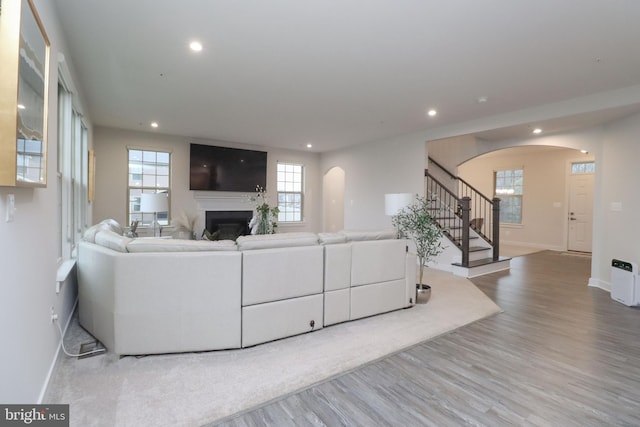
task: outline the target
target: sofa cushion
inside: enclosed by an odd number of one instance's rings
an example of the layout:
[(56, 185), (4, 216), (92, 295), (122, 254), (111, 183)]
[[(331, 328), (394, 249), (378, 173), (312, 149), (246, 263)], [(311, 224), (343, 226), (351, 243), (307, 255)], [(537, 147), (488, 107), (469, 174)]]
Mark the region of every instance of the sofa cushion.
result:
[(132, 239), (122, 235), (114, 232), (110, 230), (102, 230), (95, 234), (95, 243), (101, 246), (120, 252), (127, 252), (127, 245)]
[(102, 230), (100, 224), (95, 224), (87, 229), (84, 233), (83, 236), (83, 240), (91, 243), (95, 243), (95, 237), (98, 232)]
[(93, 243), (95, 243), (95, 236), (99, 231), (108, 230), (120, 235), (122, 235), (124, 231), (118, 222), (112, 219), (105, 219), (99, 223), (92, 226), (87, 229), (83, 235), (83, 240)]
[(306, 246), (318, 245), (318, 237), (316, 234), (308, 232), (296, 232), (294, 233), (287, 233), (263, 235), (250, 235), (238, 237), (236, 241), (238, 245), (238, 250), (248, 250), (263, 249), (287, 247)]
[(405, 275), (406, 243), (406, 239), (389, 239), (385, 240), (376, 240), (353, 242), (351, 246), (351, 287), (389, 281), (404, 279)]
[(346, 237), (348, 241), (357, 241), (380, 240), (397, 239), (397, 231), (391, 227), (390, 229), (370, 230), (343, 230), (342, 232)]
[(331, 244), (338, 244), (347, 242), (347, 236), (343, 233), (319, 233), (318, 235), (320, 243), (324, 245)]
[(170, 252), (191, 252), (214, 251), (237, 251), (237, 247), (234, 241), (230, 240), (220, 240), (216, 241), (198, 240), (169, 239), (153, 238), (139, 238), (133, 240), (128, 243), (127, 248), (129, 252), (133, 253)]
[(107, 227), (112, 231), (117, 234), (122, 235), (124, 234), (124, 230), (122, 226), (115, 220), (113, 219), (105, 219), (99, 223)]

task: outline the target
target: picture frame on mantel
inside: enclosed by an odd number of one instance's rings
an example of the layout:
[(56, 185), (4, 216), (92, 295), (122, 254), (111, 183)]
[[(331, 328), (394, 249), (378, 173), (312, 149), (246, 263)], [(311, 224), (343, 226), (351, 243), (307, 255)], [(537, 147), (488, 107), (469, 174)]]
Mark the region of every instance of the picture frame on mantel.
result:
[(49, 59), (50, 42), (32, 0), (2, 0), (0, 11), (0, 96), (0, 153), (0, 186), (46, 187), (47, 170), (47, 118)]

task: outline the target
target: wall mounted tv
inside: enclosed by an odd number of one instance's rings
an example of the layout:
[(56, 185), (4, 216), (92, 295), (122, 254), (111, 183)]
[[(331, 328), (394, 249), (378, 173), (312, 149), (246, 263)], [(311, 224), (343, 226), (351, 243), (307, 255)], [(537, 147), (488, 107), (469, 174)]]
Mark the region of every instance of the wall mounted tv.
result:
[(266, 189), (267, 164), (267, 152), (231, 148), (196, 144), (190, 144), (190, 190), (248, 192), (254, 192), (257, 184)]

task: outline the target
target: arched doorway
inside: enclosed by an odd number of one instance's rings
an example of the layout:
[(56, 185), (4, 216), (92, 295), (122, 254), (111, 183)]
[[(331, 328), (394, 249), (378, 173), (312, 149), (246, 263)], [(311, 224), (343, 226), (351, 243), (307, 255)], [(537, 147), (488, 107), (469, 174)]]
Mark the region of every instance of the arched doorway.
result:
[[(530, 145), (506, 148), (486, 153), (464, 162), (458, 166), (458, 176), (471, 184), (490, 198), (496, 196), (502, 198), (504, 207), (506, 199), (517, 198), (517, 202), (511, 204), (519, 210), (511, 215), (508, 221), (501, 221), (500, 228), (501, 255), (515, 256), (504, 252), (510, 247), (517, 251), (521, 248), (560, 250), (578, 250), (582, 252), (591, 252), (591, 239), (585, 239), (591, 235), (592, 222), (586, 222), (586, 208), (592, 209), (593, 173), (576, 174), (573, 170), (587, 164), (594, 165), (594, 156), (582, 153), (575, 149), (553, 146), (538, 146)], [(523, 177), (522, 193), (513, 195), (509, 193), (495, 194), (497, 178), (501, 172), (519, 172)], [(591, 186), (573, 186), (574, 182), (584, 183), (585, 178), (590, 178)], [(577, 240), (583, 245), (578, 248), (570, 243)], [(502, 182), (503, 190), (509, 186)], [(578, 219), (578, 206), (580, 215)]]

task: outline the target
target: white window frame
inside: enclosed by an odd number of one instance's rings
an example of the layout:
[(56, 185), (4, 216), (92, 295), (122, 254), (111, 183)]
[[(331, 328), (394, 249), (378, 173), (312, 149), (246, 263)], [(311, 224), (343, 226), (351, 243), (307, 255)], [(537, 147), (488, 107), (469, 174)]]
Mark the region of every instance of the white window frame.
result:
[(304, 219), (304, 208), (305, 168), (303, 164), (291, 162), (277, 162), (276, 174), (278, 209), (279, 207), (278, 220), (279, 223), (301, 223)]
[(571, 162), (571, 169), (570, 173), (573, 175), (578, 174), (595, 174), (595, 161), (591, 160), (592, 161), (581, 161)]
[[(155, 215), (151, 213), (143, 213), (139, 211), (140, 201), (140, 194), (144, 193), (167, 192), (169, 201), (168, 211), (162, 213), (157, 217), (158, 223), (162, 226), (166, 226), (170, 224), (171, 199), (171, 169), (172, 155), (171, 151), (160, 149), (139, 148), (127, 147), (127, 203), (126, 212), (129, 225), (134, 220), (140, 220), (139, 227), (143, 228), (152, 227)], [(158, 162), (157, 157), (159, 153), (167, 155), (167, 175), (162, 174), (158, 174), (158, 169), (163, 168), (166, 164)], [(145, 157), (145, 153), (153, 153), (156, 157), (154, 162)], [(140, 160), (132, 160), (131, 156), (139, 152), (143, 154)], [(133, 181), (131, 174), (140, 175), (140, 181)], [(140, 166), (140, 173), (136, 174), (135, 166)], [(152, 179), (153, 183), (144, 181), (146, 175), (148, 179)], [(145, 173), (146, 168), (150, 173)]]
[[(516, 167), (514, 168), (502, 169), (494, 171), (494, 197), (501, 198), (500, 207), (500, 224), (517, 225), (521, 225), (523, 217), (524, 175), (524, 167)], [(510, 220), (503, 212), (513, 207), (511, 200), (518, 200), (519, 211), (515, 220)], [(521, 178), (519, 183), (516, 183), (518, 172)], [(498, 183), (502, 178), (502, 184)]]
[(74, 259), (76, 246), (89, 224), (88, 193), (88, 147), (89, 143), (88, 130), (67, 79), (63, 76), (67, 74), (61, 70), (59, 74), (58, 91), (58, 127), (57, 188), (57, 214), (58, 234), (57, 257), (59, 266), (69, 260)]

